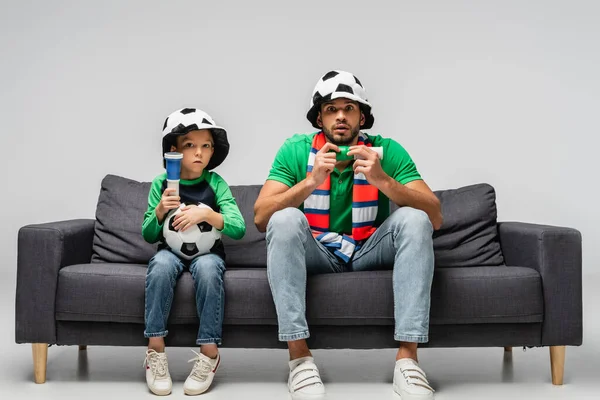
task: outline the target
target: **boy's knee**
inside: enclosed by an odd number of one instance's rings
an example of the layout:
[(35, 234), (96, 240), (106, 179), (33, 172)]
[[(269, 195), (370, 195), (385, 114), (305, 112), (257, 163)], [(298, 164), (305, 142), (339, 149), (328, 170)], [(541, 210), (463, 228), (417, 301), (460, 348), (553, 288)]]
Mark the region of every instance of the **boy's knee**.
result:
[(147, 276), (150, 278), (154, 278), (155, 277), (159, 279), (161, 278), (170, 277), (177, 274), (178, 268), (176, 256), (167, 250), (161, 250), (151, 259), (149, 263)]
[(222, 275), (224, 274), (225, 264), (223, 260), (219, 257), (212, 254), (208, 254), (210, 255), (200, 256), (205, 258), (200, 261), (196, 261), (191, 268), (191, 272), (194, 276), (195, 280), (207, 283), (222, 280)]

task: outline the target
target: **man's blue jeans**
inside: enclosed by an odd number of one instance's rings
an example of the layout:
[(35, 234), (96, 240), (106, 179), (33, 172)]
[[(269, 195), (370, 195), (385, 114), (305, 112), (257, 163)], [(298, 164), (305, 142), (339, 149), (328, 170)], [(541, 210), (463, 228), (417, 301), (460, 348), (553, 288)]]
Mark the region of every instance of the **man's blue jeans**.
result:
[(309, 338), (309, 331), (305, 314), (306, 308), (306, 275), (352, 271), (364, 271), (384, 268), (393, 269), (393, 292), (394, 296), (395, 340), (416, 343), (428, 342), (430, 301), (430, 295), (434, 266), (434, 257), (432, 239), (433, 228), (426, 212), (408, 207), (401, 207), (389, 216), (384, 222), (353, 256), (348, 264), (343, 263), (312, 236), (306, 217), (298, 208), (287, 208), (274, 213), (267, 226), (267, 273), (278, 317), (280, 342)]

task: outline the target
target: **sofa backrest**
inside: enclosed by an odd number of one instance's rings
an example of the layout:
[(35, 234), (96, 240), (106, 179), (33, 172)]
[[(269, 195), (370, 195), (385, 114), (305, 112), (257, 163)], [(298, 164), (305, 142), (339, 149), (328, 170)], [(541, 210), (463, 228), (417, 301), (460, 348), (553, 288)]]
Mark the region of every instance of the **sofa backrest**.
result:
[(503, 265), (504, 261), (500, 245), (497, 224), (496, 196), (494, 188), (488, 184), (477, 184), (454, 189), (442, 190), (434, 192), (440, 200), (444, 220), (441, 228), (434, 232), (433, 238), (435, 254), (436, 267), (453, 267), (494, 266)]
[(245, 186), (231, 186), (232, 193), (246, 223), (246, 235), (239, 241), (230, 239), (229, 237), (223, 236), (223, 240), (226, 251), (227, 264), (232, 266), (237, 265), (241, 265), (251, 267), (265, 267), (267, 258), (266, 249), (265, 234), (258, 231), (254, 223), (254, 204), (263, 185), (249, 185)]
[(147, 205), (151, 182), (141, 182), (113, 175), (107, 175), (102, 181), (97, 205), (92, 257), (92, 262), (143, 263), (147, 263), (156, 252), (158, 245), (146, 243), (141, 234), (141, 228)]
[[(496, 222), (495, 192), (492, 186), (485, 184), (479, 184), (456, 189), (435, 192), (441, 202), (444, 219), (443, 227), (434, 233), (434, 247), (437, 267), (503, 265), (503, 259), (499, 243)], [(146, 209), (150, 183), (137, 181), (113, 175), (107, 175), (102, 182), (97, 207), (92, 262), (147, 263), (156, 251), (156, 246), (146, 243), (141, 235), (141, 226)], [(261, 267), (266, 266), (266, 251), (265, 234), (258, 232), (254, 224), (253, 207), (262, 185), (239, 185), (230, 187), (246, 223), (246, 235), (239, 241), (223, 236), (228, 266)], [(391, 203), (392, 212), (398, 207)]]

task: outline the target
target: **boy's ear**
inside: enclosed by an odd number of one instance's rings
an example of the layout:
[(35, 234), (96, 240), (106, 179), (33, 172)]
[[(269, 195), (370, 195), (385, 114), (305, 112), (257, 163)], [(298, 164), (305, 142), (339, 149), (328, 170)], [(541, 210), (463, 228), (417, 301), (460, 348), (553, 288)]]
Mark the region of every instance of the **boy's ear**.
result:
[(170, 152), (173, 152), (177, 150), (176, 146), (172, 145), (171, 144)]

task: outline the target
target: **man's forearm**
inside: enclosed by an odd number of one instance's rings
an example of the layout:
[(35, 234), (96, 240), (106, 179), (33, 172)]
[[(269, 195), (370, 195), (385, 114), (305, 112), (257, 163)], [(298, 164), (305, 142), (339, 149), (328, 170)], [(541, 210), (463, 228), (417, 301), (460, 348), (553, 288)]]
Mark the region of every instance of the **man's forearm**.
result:
[(299, 207), (310, 194), (315, 190), (316, 186), (313, 182), (308, 179), (304, 179), (285, 192), (273, 195), (263, 198), (256, 202), (254, 209), (255, 217), (254, 222), (260, 232), (265, 232), (268, 222), (273, 214), (278, 211), (288, 207)]
[(387, 196), (392, 201), (399, 206), (406, 206), (421, 210), (427, 213), (434, 229), (435, 230), (440, 229), (442, 222), (442, 216), (440, 203), (435, 195), (431, 195), (409, 188), (390, 177), (383, 182), (378, 189)]

